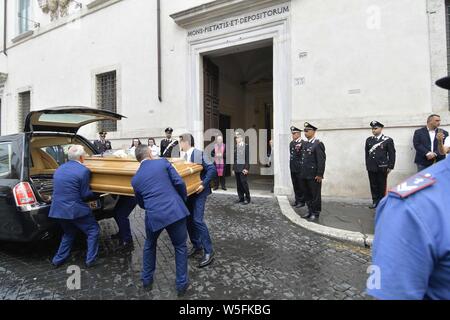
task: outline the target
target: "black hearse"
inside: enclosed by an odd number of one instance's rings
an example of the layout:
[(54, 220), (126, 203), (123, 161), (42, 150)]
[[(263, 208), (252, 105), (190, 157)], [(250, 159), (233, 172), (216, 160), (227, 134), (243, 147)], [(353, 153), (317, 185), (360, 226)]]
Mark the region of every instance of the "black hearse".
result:
[[(67, 149), (72, 145), (76, 144), (83, 145), (90, 156), (98, 153), (92, 143), (85, 138), (77, 134), (80, 127), (97, 121), (112, 120), (121, 120), (123, 116), (111, 112), (84, 107), (58, 107), (39, 111), (30, 112), (26, 119), (24, 132), (0, 137), (0, 240), (23, 242), (34, 241), (49, 238), (57, 230), (55, 221), (48, 218), (53, 187), (53, 173), (63, 162), (67, 161)], [(96, 201), (90, 203), (95, 215), (98, 220), (112, 217), (113, 211), (118, 198), (114, 196), (105, 196)]]

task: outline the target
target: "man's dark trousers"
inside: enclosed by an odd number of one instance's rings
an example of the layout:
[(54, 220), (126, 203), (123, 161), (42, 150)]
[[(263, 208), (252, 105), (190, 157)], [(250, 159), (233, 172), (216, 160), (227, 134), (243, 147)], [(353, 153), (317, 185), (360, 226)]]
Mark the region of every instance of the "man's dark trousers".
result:
[(116, 206), (114, 218), (119, 228), (119, 235), (122, 242), (128, 243), (132, 242), (132, 235), (130, 225), (129, 216), (136, 206), (137, 204), (135, 197), (129, 197), (121, 196)]
[(58, 251), (52, 262), (55, 265), (59, 265), (66, 261), (70, 254), (70, 252), (78, 231), (82, 231), (87, 237), (87, 246), (88, 246), (86, 258), (86, 264), (90, 264), (96, 260), (98, 253), (98, 247), (99, 249), (98, 241), (100, 230), (98, 223), (92, 214), (90, 214), (74, 220), (57, 219), (64, 232)]
[(235, 174), (237, 185), (238, 196), (240, 201), (244, 201), (245, 200), (249, 201), (251, 200), (250, 195), (248, 183), (247, 179), (247, 175), (245, 175), (241, 172), (235, 172)]
[(380, 200), (384, 197), (386, 193), (387, 181), (387, 172), (380, 171), (378, 172), (368, 171), (370, 186), (372, 197), (373, 202), (374, 204), (378, 204)]
[(189, 236), (193, 245), (197, 249), (203, 249), (205, 254), (211, 254), (213, 250), (212, 243), (208, 229), (204, 221), (204, 211), (207, 198), (209, 194), (207, 192), (203, 192), (200, 194), (196, 194), (188, 197), (187, 203), (187, 207), (191, 215), (187, 219), (187, 225)]
[(156, 265), (156, 251), (158, 238), (163, 230), (165, 229), (168, 233), (175, 250), (176, 274), (176, 286), (177, 290), (183, 289), (188, 283), (188, 275), (187, 244), (186, 217), (172, 224), (171, 224), (160, 230), (152, 232), (146, 215), (145, 221), (147, 238), (145, 242), (143, 256), (143, 264), (142, 279), (144, 284), (148, 284), (152, 283)]
[(322, 183), (317, 182), (315, 179), (302, 179), (301, 186), (304, 193), (304, 200), (308, 206), (308, 210), (310, 213), (319, 214), (321, 211), (321, 193)]

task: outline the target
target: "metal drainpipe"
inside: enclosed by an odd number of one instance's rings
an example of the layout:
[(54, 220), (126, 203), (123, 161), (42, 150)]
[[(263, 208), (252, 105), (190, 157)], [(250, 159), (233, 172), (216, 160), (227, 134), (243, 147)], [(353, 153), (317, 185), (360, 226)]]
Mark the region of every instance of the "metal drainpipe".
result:
[(4, 0), (4, 27), (3, 44), (3, 54), (7, 56), (7, 36), (7, 0)]
[(158, 98), (161, 103), (162, 101), (162, 79), (161, 60), (161, 22), (160, 17), (161, 15), (160, 0), (157, 0), (157, 36), (158, 66)]

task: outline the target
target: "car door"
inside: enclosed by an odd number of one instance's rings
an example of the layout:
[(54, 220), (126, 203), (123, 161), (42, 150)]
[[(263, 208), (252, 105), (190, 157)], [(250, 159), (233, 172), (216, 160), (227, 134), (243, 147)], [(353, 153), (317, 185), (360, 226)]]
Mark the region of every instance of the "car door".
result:
[(24, 134), (7, 137), (1, 137), (0, 140), (0, 239), (13, 239), (21, 235), (23, 231), (20, 219), (18, 219), (16, 205), (13, 193), (13, 188), (20, 182), (22, 167), (23, 144)]

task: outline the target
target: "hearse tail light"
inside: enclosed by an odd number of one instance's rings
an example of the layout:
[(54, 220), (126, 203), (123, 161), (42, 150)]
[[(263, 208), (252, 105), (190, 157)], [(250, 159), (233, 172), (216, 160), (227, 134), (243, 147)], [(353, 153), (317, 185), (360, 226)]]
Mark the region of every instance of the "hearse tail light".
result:
[(33, 191), (30, 184), (27, 182), (21, 182), (14, 187), (13, 191), (16, 204), (19, 207), (32, 205), (37, 203), (37, 201)]

